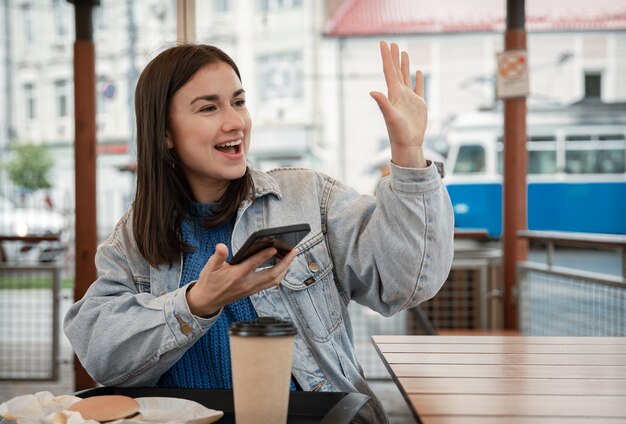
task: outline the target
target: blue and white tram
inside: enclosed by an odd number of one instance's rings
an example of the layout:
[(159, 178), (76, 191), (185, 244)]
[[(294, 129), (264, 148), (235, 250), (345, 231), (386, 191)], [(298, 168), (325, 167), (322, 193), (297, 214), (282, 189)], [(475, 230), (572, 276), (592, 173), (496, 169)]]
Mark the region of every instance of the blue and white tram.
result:
[[(527, 117), (528, 184), (527, 185), (528, 229), (621, 234), (626, 234), (626, 103), (605, 104), (598, 101), (585, 100), (564, 108), (545, 108), (529, 110)], [(450, 125), (447, 135), (449, 150), (446, 166), (448, 174), (445, 179), (453, 204), (457, 229), (486, 229), (491, 237), (500, 237), (502, 230), (502, 135), (503, 121), (501, 111), (481, 111), (461, 115)]]

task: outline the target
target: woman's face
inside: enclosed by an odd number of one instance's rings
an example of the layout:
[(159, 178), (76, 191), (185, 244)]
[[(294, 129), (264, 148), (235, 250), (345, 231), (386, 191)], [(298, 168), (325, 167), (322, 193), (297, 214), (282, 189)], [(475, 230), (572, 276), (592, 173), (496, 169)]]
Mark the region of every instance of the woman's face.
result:
[(245, 94), (240, 81), (233, 69), (223, 61), (203, 67), (184, 85), (173, 95), (170, 106), (170, 124), (167, 135), (168, 146), (176, 151), (196, 201), (206, 203), (218, 200), (230, 182), (243, 176), (246, 170), (246, 160), (250, 141), (251, 119), (245, 103)]

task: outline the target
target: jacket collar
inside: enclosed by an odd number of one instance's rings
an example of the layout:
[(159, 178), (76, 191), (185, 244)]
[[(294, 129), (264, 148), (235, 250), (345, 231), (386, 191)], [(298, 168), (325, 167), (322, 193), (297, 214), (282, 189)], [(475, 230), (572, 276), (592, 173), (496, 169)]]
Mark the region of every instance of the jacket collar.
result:
[(252, 169), (252, 177), (254, 182), (255, 188), (255, 198), (259, 198), (267, 194), (272, 194), (277, 195), (278, 199), (282, 199), (282, 194), (278, 184), (276, 180), (270, 175), (268, 173)]

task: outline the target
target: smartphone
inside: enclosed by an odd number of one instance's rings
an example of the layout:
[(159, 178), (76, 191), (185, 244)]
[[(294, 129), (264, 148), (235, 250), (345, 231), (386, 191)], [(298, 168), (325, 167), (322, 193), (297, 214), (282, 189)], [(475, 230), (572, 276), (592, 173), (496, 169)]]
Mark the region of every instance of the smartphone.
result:
[(275, 265), (277, 261), (286, 255), (310, 232), (310, 228), (309, 224), (298, 224), (286, 226), (263, 229), (255, 232), (249, 237), (230, 262), (231, 265), (239, 264), (255, 254), (269, 247), (273, 247), (277, 249), (277, 254), (261, 265), (261, 267), (269, 267)]

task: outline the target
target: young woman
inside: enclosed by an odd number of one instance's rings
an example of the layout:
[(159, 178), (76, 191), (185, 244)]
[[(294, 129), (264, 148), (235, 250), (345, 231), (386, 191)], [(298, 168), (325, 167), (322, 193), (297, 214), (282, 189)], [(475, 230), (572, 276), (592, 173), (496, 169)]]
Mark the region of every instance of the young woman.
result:
[[(135, 104), (136, 109), (138, 156), (136, 196), (131, 210), (121, 219), (113, 234), (99, 247), (96, 259), (99, 277), (82, 299), (69, 310), (63, 326), (83, 366), (98, 383), (114, 386), (142, 386), (231, 388), (228, 328), (232, 322), (270, 315), (294, 322), (298, 332), (295, 343), (292, 387), (308, 391), (358, 391), (374, 397), (360, 413), (361, 422), (382, 423), (387, 421), (384, 410), (367, 385), (355, 355), (347, 306), (351, 299), (387, 316), (433, 297), (447, 277), (453, 254), (453, 216), (449, 198), (434, 165), (424, 160), (422, 147), (427, 119), (421, 72), (416, 73), (416, 88), (411, 87), (408, 55), (383, 42), (380, 46), (388, 95), (372, 92), (387, 125), (392, 152), (391, 175), (380, 182), (375, 197), (361, 194), (325, 175), (307, 169), (279, 169), (265, 173), (249, 169), (246, 160), (251, 138), (251, 119), (246, 106), (246, 96), (236, 64), (223, 51), (208, 45), (180, 45), (164, 51), (149, 63), (138, 80)], [(271, 247), (234, 266), (228, 262), (252, 232), (264, 228), (308, 222), (312, 230), (299, 245), (272, 268), (254, 271), (277, 251)]]

